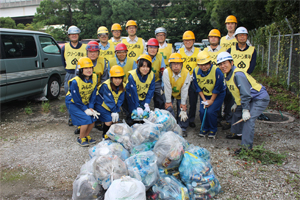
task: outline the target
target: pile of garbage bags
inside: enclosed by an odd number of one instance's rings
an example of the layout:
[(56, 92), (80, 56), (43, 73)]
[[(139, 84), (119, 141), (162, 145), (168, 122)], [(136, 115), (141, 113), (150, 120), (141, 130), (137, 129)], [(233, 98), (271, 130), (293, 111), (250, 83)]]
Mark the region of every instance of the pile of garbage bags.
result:
[(73, 184), (72, 200), (91, 199), (103, 200), (128, 199), (138, 199), (142, 200), (150, 199), (154, 200), (159, 199), (192, 200), (210, 199), (221, 192), (221, 187), (217, 178), (214, 173), (210, 160), (210, 152), (206, 149), (198, 146), (190, 145), (181, 135), (182, 132), (175, 119), (168, 111), (156, 109), (150, 113), (148, 120), (144, 120), (144, 124), (136, 124), (130, 127), (124, 122), (111, 125), (107, 133), (110, 140), (103, 140), (88, 150), (90, 159), (81, 167), (80, 172)]

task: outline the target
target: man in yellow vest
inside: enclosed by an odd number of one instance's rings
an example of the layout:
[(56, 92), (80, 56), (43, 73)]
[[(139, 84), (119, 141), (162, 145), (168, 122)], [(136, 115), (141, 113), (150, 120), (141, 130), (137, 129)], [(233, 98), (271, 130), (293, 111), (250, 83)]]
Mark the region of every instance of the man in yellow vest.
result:
[[(191, 79), (189, 72), (186, 68), (183, 67), (183, 61), (182, 56), (178, 53), (174, 53), (170, 55), (169, 60), (170, 67), (166, 68), (163, 73), (164, 91), (166, 101), (165, 105), (165, 109), (172, 113), (173, 116), (177, 119), (178, 123), (181, 128), (183, 132), (183, 137), (187, 137), (186, 129), (187, 129), (189, 123), (187, 113), (187, 107), (186, 103), (188, 94), (188, 89), (190, 85)], [(173, 102), (176, 98), (177, 108), (177, 113), (175, 117), (173, 106)], [(179, 107), (180, 109), (182, 111), (179, 111)]]
[(169, 66), (169, 62), (168, 61), (171, 54), (174, 53), (174, 49), (172, 48), (172, 44), (170, 44), (166, 42), (167, 32), (165, 28), (161, 27), (157, 28), (156, 27), (155, 34), (157, 41), (158, 39), (159, 45), (159, 52), (162, 56), (164, 59), (164, 61), (167, 68)]
[(122, 29), (120, 25), (121, 24), (115, 23), (114, 23), (111, 28), (111, 30), (113, 37), (107, 42), (112, 43), (113, 43), (113, 44), (116, 48), (117, 44), (118, 44), (122, 42), (121, 35)]
[[(184, 62), (183, 63), (183, 68), (185, 68), (188, 70), (191, 77), (192, 79), (192, 74), (194, 69), (197, 65), (196, 59), (198, 54), (201, 50), (199, 48), (195, 47), (194, 46), (195, 40), (195, 36), (193, 32), (191, 31), (186, 31), (183, 35), (183, 42), (184, 46), (178, 50), (178, 52), (182, 57)], [(196, 110), (198, 98), (198, 94), (195, 89), (194, 86), (193, 81), (190, 85), (188, 93), (189, 97), (189, 106), (190, 104), (189, 113), (189, 126), (194, 128), (196, 126), (194, 122), (196, 113)]]
[[(225, 78), (227, 87), (232, 94), (234, 98), (235, 102), (231, 109), (233, 113), (232, 122), (233, 124), (241, 119), (243, 119), (244, 122), (239, 123), (231, 127), (232, 135), (227, 135), (226, 138), (229, 139), (240, 139), (242, 140), (241, 144), (243, 148), (252, 149), (253, 145), (254, 132), (255, 126), (255, 120), (265, 109), (268, 106), (270, 99), (265, 87), (260, 84), (250, 75), (242, 69), (235, 66), (234, 65), (233, 57), (227, 52), (221, 52), (217, 57), (217, 63), (222, 72), (225, 74), (226, 78)], [(235, 154), (239, 154), (241, 152), (241, 148), (235, 151)]]
[(126, 24), (126, 30), (128, 34), (128, 37), (124, 39), (122, 39), (122, 43), (123, 43), (127, 46), (128, 52), (128, 56), (136, 61), (139, 56), (146, 53), (145, 48), (146, 47), (145, 42), (143, 39), (136, 36), (137, 29), (138, 27), (135, 21), (131, 20), (129, 20)]
[(106, 27), (102, 26), (100, 26), (97, 32), (98, 38), (100, 41), (99, 47), (101, 48), (100, 55), (101, 57), (102, 55), (107, 63), (109, 59), (114, 57), (115, 55), (114, 50), (114, 46), (113, 44), (108, 42), (108, 29)]
[(237, 42), (236, 38), (234, 36), (235, 30), (237, 26), (237, 18), (235, 16), (231, 15), (230, 15), (226, 18), (225, 22), (226, 28), (228, 32), (227, 35), (222, 37), (221, 40), (220, 45), (225, 48), (228, 49), (232, 46), (236, 44)]
[[(70, 26), (68, 29), (68, 36), (70, 40), (70, 42), (65, 44), (62, 48), (61, 51), (61, 59), (66, 71), (66, 73), (64, 81), (64, 86), (65, 94), (67, 94), (68, 90), (68, 81), (76, 76), (75, 73), (76, 65), (79, 59), (86, 56), (86, 44), (82, 44), (79, 40), (80, 29), (78, 27), (74, 26)], [(72, 121), (70, 116), (69, 114), (68, 126), (73, 126)]]

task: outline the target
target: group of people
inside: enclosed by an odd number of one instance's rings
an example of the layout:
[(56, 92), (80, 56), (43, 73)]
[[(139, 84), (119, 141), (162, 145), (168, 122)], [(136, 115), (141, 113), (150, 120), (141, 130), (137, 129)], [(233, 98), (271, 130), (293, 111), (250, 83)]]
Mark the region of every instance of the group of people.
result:
[[(134, 122), (131, 118), (132, 111), (136, 110), (140, 113), (145, 111), (150, 113), (150, 103), (153, 98), (155, 108), (168, 110), (176, 119), (183, 132), (183, 137), (187, 136), (186, 130), (188, 126), (194, 128), (198, 96), (200, 97), (200, 118), (202, 125), (199, 136), (215, 137), (219, 125), (224, 130), (231, 128), (231, 135), (226, 135), (227, 139), (241, 139), (244, 148), (252, 148), (253, 142), (255, 120), (269, 104), (269, 96), (264, 86), (256, 82), (254, 78), (250, 75), (255, 67), (256, 61), (256, 49), (248, 42), (248, 32), (246, 28), (242, 27), (237, 28), (237, 20), (235, 16), (229, 15), (224, 22), (229, 33), (222, 38), (219, 30), (213, 29), (208, 33), (209, 46), (202, 50), (194, 46), (195, 36), (192, 31), (185, 31), (182, 38), (183, 46), (175, 53), (172, 45), (166, 42), (167, 30), (161, 26), (154, 31), (155, 38), (148, 39), (147, 43), (136, 35), (138, 27), (135, 21), (129, 20), (126, 24), (127, 37), (122, 39), (121, 34), (122, 29), (120, 24), (113, 24), (111, 30), (113, 37), (108, 39), (108, 29), (103, 26), (98, 27), (97, 35), (100, 42), (90, 41), (87, 45), (79, 42), (80, 29), (72, 25), (68, 30), (69, 41), (62, 49), (62, 59), (66, 72), (64, 88), (66, 92), (66, 103), (69, 114), (69, 125), (78, 125), (77, 131), (80, 135), (77, 139), (79, 145), (85, 146), (97, 142), (88, 135), (94, 126), (102, 126), (103, 138), (107, 137), (106, 133), (111, 125), (119, 121), (120, 107), (126, 115), (126, 122), (131, 126)], [(232, 124), (243, 118), (243, 122), (233, 125)], [(224, 105), (224, 116), (222, 116), (222, 105)], [(226, 119), (225, 123), (221, 124), (222, 119)], [(173, 103), (176, 98), (176, 107)], [(177, 111), (175, 116), (175, 106)]]

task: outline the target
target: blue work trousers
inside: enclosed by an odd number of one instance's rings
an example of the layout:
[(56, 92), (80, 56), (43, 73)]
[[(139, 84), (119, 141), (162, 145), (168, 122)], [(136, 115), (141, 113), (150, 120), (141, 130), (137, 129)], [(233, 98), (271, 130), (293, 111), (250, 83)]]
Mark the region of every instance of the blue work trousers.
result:
[(197, 108), (198, 95), (198, 91), (197, 93), (194, 85), (192, 81), (189, 87), (188, 95), (189, 97), (189, 116), (188, 114), (189, 121), (190, 123), (195, 121), (195, 117)]
[[(176, 99), (177, 112), (175, 117), (175, 114), (174, 109), (175, 111), (174, 105), (172, 109), (172, 107), (167, 108), (168, 111), (174, 116), (177, 121), (178, 125), (181, 127), (182, 131), (186, 131), (187, 128), (189, 123), (189, 122), (188, 118), (185, 122), (181, 121), (179, 116), (181, 109), (180, 110), (181, 99)], [(174, 98), (173, 96), (172, 99), (172, 103), (173, 105)]]

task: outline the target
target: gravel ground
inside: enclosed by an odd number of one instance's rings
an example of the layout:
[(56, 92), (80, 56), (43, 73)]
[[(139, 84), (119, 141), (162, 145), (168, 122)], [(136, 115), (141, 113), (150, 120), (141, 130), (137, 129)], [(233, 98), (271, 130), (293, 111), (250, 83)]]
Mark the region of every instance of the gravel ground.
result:
[[(1, 173), (1, 182), (0, 198), (5, 199), (71, 199), (72, 193), (72, 185), (83, 164), (89, 159), (88, 148), (80, 147), (76, 142), (76, 136), (73, 132), (75, 128), (67, 126), (67, 113), (59, 111), (60, 106), (64, 104), (64, 99), (50, 101), (51, 109), (49, 113), (41, 112), (41, 103), (32, 101), (28, 104), (27, 101), (16, 101), (1, 105), (0, 143)], [(215, 197), (218, 199), (300, 199), (300, 150), (299, 146), (300, 140), (300, 125), (299, 120), (285, 124), (256, 122), (256, 128), (254, 145), (259, 145), (264, 142), (266, 149), (287, 154), (287, 158), (283, 165), (264, 165), (257, 163), (249, 163), (232, 156), (234, 148), (239, 148), (240, 140), (228, 140), (224, 137), (231, 132), (223, 131), (219, 128), (217, 139), (198, 138), (197, 134), (200, 128), (199, 115), (196, 119), (197, 124), (196, 128), (188, 128), (188, 142), (206, 148), (210, 151), (215, 174), (218, 176), (223, 192)], [(102, 133), (94, 128), (91, 133), (92, 138), (100, 139)], [(25, 114), (25, 109), (28, 105), (32, 109), (33, 114), (29, 115)]]

